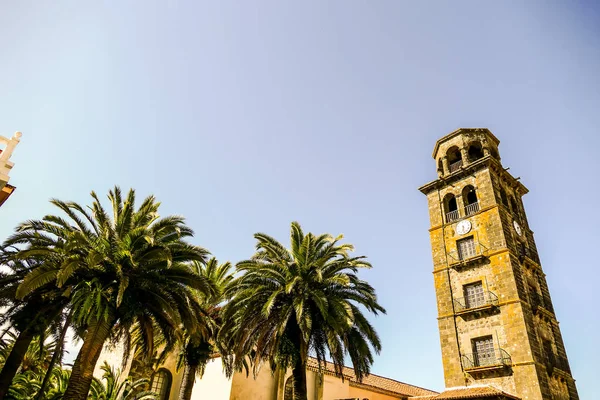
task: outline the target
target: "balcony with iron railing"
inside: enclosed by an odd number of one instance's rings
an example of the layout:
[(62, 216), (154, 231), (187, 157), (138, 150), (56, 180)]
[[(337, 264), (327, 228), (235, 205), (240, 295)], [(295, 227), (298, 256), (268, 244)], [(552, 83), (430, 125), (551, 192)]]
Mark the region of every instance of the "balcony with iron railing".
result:
[(456, 221), (460, 219), (460, 215), (459, 210), (456, 210), (446, 213), (446, 222), (449, 223)]
[(475, 203), (470, 204), (465, 207), (465, 215), (468, 216), (472, 215), (480, 211), (479, 203), (477, 202), (473, 202)]
[(456, 315), (462, 315), (480, 311), (490, 310), (498, 306), (498, 298), (496, 294), (490, 291), (482, 291), (484, 292), (477, 295), (473, 295), (462, 298), (455, 298), (454, 301), (455, 311)]
[[(464, 207), (464, 217), (468, 217), (475, 214), (480, 211), (480, 207), (478, 202), (475, 202)], [(446, 219), (446, 223), (451, 223), (460, 220), (462, 217), (458, 209), (446, 213), (445, 215)]]
[(461, 250), (453, 250), (448, 253), (449, 259), (449, 266), (453, 268), (466, 267), (478, 262), (482, 261), (487, 258), (488, 248), (479, 242), (474, 241), (472, 246), (465, 248)]
[(453, 173), (459, 170), (463, 165), (463, 160), (460, 160), (449, 164), (449, 172), (452, 173)]
[(466, 354), (462, 355), (462, 364), (465, 371), (487, 370), (509, 368), (512, 364), (512, 358), (504, 349), (496, 348), (491, 351), (480, 353)]

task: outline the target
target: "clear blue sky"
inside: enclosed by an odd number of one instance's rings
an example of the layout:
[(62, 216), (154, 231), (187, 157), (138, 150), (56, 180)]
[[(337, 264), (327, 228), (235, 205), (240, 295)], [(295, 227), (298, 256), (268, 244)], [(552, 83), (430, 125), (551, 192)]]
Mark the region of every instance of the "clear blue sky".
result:
[(600, 101), (600, 8), (592, 1), (413, 2), (409, 1), (302, 1), (292, 2), (271, 1), (155, 2), (4, 2), (0, 7), (0, 131), (5, 137), (22, 130), (22, 141), (14, 154), (12, 180), (18, 191), (0, 210), (0, 238), (6, 237), (18, 222), (50, 213), (49, 197), (88, 202), (90, 189), (104, 194), (113, 184), (136, 188), (140, 197), (153, 192), (163, 203), (163, 214), (183, 214), (196, 232), (196, 242), (210, 249), (219, 259), (237, 261), (253, 253), (253, 233), (261, 230), (287, 242), (289, 223), (298, 219), (306, 230), (344, 234), (376, 267), (364, 275), (376, 288), (389, 315), (375, 320), (385, 346), (373, 372), (434, 389), (443, 388), (430, 250), (426, 199), (416, 188), (436, 177), (431, 153), (435, 140), (458, 127), (487, 126), (500, 138), (503, 163), (531, 189), (524, 202), (537, 241), (581, 398), (593, 398), (597, 390), (600, 319), (598, 247), (600, 236), (598, 201)]

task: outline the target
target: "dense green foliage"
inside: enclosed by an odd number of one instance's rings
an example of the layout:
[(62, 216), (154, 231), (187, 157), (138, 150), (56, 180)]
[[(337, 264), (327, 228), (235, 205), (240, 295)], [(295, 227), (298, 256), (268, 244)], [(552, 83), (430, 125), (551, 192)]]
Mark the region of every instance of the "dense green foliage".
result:
[(345, 356), (349, 357), (354, 367), (357, 378), (361, 379), (369, 373), (373, 358), (372, 349), (379, 353), (381, 345), (375, 330), (364, 315), (361, 307), (375, 314), (386, 311), (378, 304), (374, 289), (366, 282), (357, 277), (358, 269), (372, 267), (363, 257), (350, 257), (348, 253), (354, 249), (351, 244), (339, 244), (340, 236), (304, 234), (299, 224), (294, 222), (291, 227), (291, 250), (287, 249), (275, 239), (265, 234), (255, 234), (257, 251), (251, 259), (239, 262), (236, 269), (242, 274), (230, 287), (228, 295), (232, 299), (226, 306), (223, 314), (224, 324), (221, 334), (235, 356), (239, 368), (245, 357), (250, 356), (255, 371), (264, 360), (280, 368), (292, 368), (294, 380), (294, 399), (306, 400), (306, 366), (309, 353), (314, 354), (321, 365), (328, 356), (333, 361), (336, 371), (341, 374)]
[[(4, 398), (17, 400), (26, 399), (32, 399), (37, 394), (41, 387), (41, 383), (49, 366), (52, 354), (55, 350), (56, 343), (51, 340), (44, 343), (38, 337), (33, 339), (28, 348), (21, 364), (19, 373), (16, 374), (10, 385)], [(43, 399), (47, 399), (62, 398), (68, 377), (68, 371), (62, 371), (59, 367), (50, 371), (50, 376), (49, 383), (44, 394)], [(4, 362), (18, 338), (18, 335), (11, 331), (7, 331), (0, 340), (0, 368), (4, 367)]]
[(105, 361), (101, 367), (102, 372), (103, 370), (102, 380), (96, 379), (93, 380), (88, 398), (91, 400), (151, 400), (156, 399), (156, 395), (150, 391), (144, 390), (149, 384), (148, 379), (143, 379), (133, 380), (129, 378), (125, 379), (121, 379), (121, 370), (116, 371)]
[[(64, 291), (51, 284), (45, 284), (25, 299), (19, 298), (16, 294), (25, 277), (34, 269), (42, 265), (34, 259), (19, 259), (20, 252), (14, 248), (9, 247), (0, 252), (0, 261), (3, 266), (3, 271), (0, 275), (0, 306), (4, 307), (2, 316), (0, 318), (0, 326), (8, 324), (11, 330), (4, 333), (14, 335), (14, 340), (10, 348), (2, 357), (3, 368), (0, 372), (0, 398), (6, 395), (9, 387), (15, 375), (19, 369), (27, 370), (31, 344), (38, 343), (40, 352), (44, 351), (45, 338), (53, 335), (57, 344), (61, 335), (62, 324), (68, 305), (68, 296), (64, 296)], [(57, 350), (57, 356), (62, 355), (62, 346), (58, 345)]]
[[(306, 366), (309, 355), (315, 356), (321, 366), (329, 358), (340, 376), (345, 358), (351, 359), (358, 380), (369, 374), (374, 352), (382, 350), (379, 338), (364, 314), (365, 310), (376, 315), (386, 311), (378, 304), (374, 289), (357, 275), (359, 269), (372, 267), (363, 257), (351, 257), (352, 245), (339, 243), (341, 236), (305, 234), (298, 223), (292, 223), (290, 250), (266, 234), (256, 233), (256, 253), (248, 260), (237, 263), (235, 279), (230, 263), (219, 264), (206, 250), (187, 241), (194, 233), (179, 216), (159, 217), (159, 204), (152, 195), (136, 206), (135, 192), (131, 189), (124, 199), (117, 186), (108, 195), (110, 211), (106, 209), (93, 191), (92, 202), (87, 208), (74, 202), (50, 201), (63, 213), (21, 223), (0, 249), (0, 326), (7, 325), (8, 329), (0, 333), (0, 396), (9, 399), (96, 399), (100, 400), (151, 399), (148, 379), (119, 378), (120, 374), (104, 363), (102, 380), (94, 378), (93, 373), (104, 345), (109, 342), (124, 344), (124, 363), (133, 355), (142, 375), (150, 373), (170, 354), (177, 351), (179, 368), (185, 368), (179, 395), (180, 400), (189, 400), (196, 375), (201, 378), (208, 362), (219, 354), (227, 374), (244, 368), (255, 373), (266, 360), (273, 369), (292, 369), (293, 395), (296, 400), (306, 400)], [(62, 363), (65, 336), (68, 328), (83, 342), (71, 369), (65, 369)]]
[(21, 247), (14, 257), (22, 260), (35, 261), (35, 267), (29, 270), (16, 290), (15, 299), (27, 301), (34, 298), (48, 286), (63, 289), (74, 311), (73, 323), (83, 339), (83, 345), (75, 361), (64, 399), (85, 399), (92, 382), (92, 373), (104, 344), (108, 340), (124, 340), (128, 350), (133, 329), (137, 327), (141, 333), (138, 344), (145, 354), (154, 355), (154, 337), (158, 332), (164, 340), (164, 351), (170, 351), (176, 343), (180, 342), (184, 331), (194, 334), (205, 329), (205, 320), (197, 293), (211, 294), (212, 286), (193, 269), (190, 262), (204, 263), (209, 252), (202, 248), (190, 244), (185, 240), (194, 234), (184, 223), (183, 218), (175, 216), (160, 218), (158, 213), (159, 203), (151, 196), (146, 198), (137, 209), (133, 189), (124, 200), (118, 187), (108, 193), (113, 215), (107, 212), (96, 195), (92, 192), (93, 204), (87, 209), (74, 202), (51, 201), (68, 217), (49, 215), (40, 220), (26, 221), (17, 227), (16, 233), (5, 242), (4, 248)]
[(198, 293), (206, 318), (210, 321), (209, 328), (203, 335), (186, 334), (178, 360), (178, 368), (184, 367), (184, 375), (180, 391), (179, 400), (190, 400), (196, 375), (202, 378), (207, 364), (212, 358), (219, 354), (226, 368), (230, 368), (230, 360), (224, 347), (218, 340), (218, 332), (222, 321), (220, 317), (221, 305), (225, 300), (225, 293), (233, 280), (232, 265), (228, 262), (221, 264), (213, 257), (206, 264), (198, 263), (193, 264), (199, 275), (210, 282), (214, 289), (212, 293), (206, 294)]

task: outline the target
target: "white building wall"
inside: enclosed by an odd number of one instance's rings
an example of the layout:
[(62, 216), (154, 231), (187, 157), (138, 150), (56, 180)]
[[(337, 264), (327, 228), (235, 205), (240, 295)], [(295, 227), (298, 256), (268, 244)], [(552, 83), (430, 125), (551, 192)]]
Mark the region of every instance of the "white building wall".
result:
[(209, 362), (202, 379), (196, 378), (191, 399), (194, 400), (203, 400), (207, 399), (216, 400), (230, 400), (232, 381), (226, 377), (223, 371), (221, 360), (222, 359), (218, 358)]

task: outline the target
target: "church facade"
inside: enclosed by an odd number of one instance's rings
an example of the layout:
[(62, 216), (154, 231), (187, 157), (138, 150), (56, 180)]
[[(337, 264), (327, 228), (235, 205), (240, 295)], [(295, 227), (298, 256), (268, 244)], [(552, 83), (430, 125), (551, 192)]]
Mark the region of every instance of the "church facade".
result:
[[(436, 142), (433, 154), (436, 163), (438, 178), (418, 189), (428, 198), (435, 292), (446, 390), (440, 393), (373, 374), (359, 383), (351, 368), (344, 368), (343, 379), (336, 376), (330, 363), (319, 369), (315, 359), (310, 360), (307, 373), (308, 400), (388, 400), (397, 399), (444, 400), (448, 399), (545, 400), (578, 400), (577, 392), (533, 235), (521, 199), (529, 190), (503, 167), (498, 149), (499, 141), (488, 129), (457, 129)], [(291, 371), (271, 371), (266, 365), (256, 378), (239, 372), (229, 379), (223, 374), (220, 360), (216, 358), (208, 365), (203, 379), (196, 379), (192, 399), (235, 400), (292, 400)], [(151, 378), (151, 388), (160, 395), (161, 400), (178, 399), (184, 371), (176, 369), (175, 356), (170, 356), (159, 369), (142, 368), (132, 359), (124, 372), (124, 376)], [(121, 363), (122, 354), (118, 348), (106, 352), (101, 356), (115, 366)]]
[[(372, 374), (359, 383), (352, 368), (344, 367), (343, 372), (343, 379), (335, 375), (333, 364), (328, 363), (319, 369), (316, 359), (309, 358), (307, 369), (307, 394), (309, 400), (391, 400), (416, 398), (430, 400), (440, 393), (392, 379)], [(191, 399), (198, 400), (209, 398), (213, 400), (292, 400), (293, 391), (291, 371), (278, 370), (274, 372), (265, 364), (256, 378), (243, 372), (236, 372), (230, 379), (225, 376), (220, 358), (216, 356), (207, 366), (203, 378), (196, 378)], [(176, 357), (172, 354), (158, 369), (142, 371), (135, 359), (130, 360), (123, 371), (122, 376), (130, 376), (134, 378), (146, 377), (151, 379), (151, 389), (159, 395), (159, 400), (174, 400), (179, 398), (184, 372), (176, 368)], [(99, 378), (102, 374), (100, 367), (102, 361), (106, 360), (111, 365), (117, 368), (121, 365), (123, 352), (121, 345), (109, 350), (107, 348), (101, 356), (94, 375)]]

